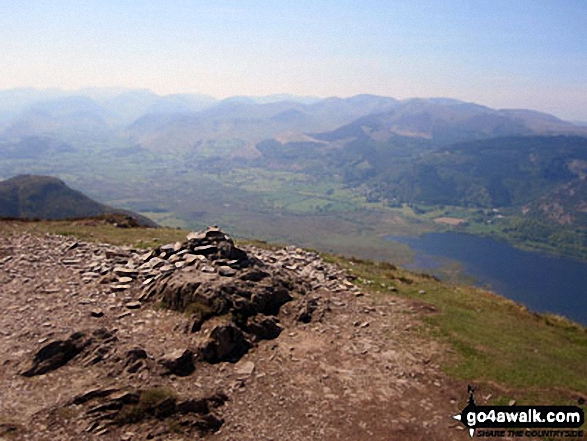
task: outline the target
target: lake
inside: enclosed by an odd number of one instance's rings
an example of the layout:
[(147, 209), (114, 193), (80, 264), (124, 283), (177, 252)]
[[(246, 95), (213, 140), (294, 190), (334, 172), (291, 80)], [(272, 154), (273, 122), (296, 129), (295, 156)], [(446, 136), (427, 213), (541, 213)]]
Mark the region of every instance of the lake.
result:
[(530, 310), (540, 312), (550, 312), (562, 315), (587, 326), (587, 263), (569, 258), (555, 256), (547, 253), (521, 250), (501, 241), (464, 234), (446, 232), (442, 233), (429, 233), (416, 237), (389, 236), (387, 239), (409, 245), (415, 253), (414, 262), (406, 267), (437, 275), (443, 279), (442, 267), (448, 258), (461, 264), (465, 275), (474, 278), (476, 285), (483, 286), (503, 296), (526, 305)]

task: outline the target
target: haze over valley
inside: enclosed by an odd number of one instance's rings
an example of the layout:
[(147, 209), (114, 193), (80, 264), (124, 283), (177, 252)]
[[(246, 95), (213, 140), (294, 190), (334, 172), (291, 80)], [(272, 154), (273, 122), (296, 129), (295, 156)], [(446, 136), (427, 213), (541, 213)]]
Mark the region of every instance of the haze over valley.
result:
[[(373, 95), (321, 99), (295, 96), (237, 97), (220, 100), (200, 95), (159, 96), (145, 90), (94, 90), (76, 93), (25, 89), (1, 92), (0, 175), (5, 178), (20, 174), (54, 175), (101, 202), (142, 213), (165, 225), (193, 227), (216, 223), (230, 226), (237, 234), (277, 241), (292, 241), (326, 250), (407, 261), (409, 254), (380, 243), (382, 235), (416, 233), (448, 225), (455, 218), (465, 231), (497, 235), (518, 243), (578, 256), (585, 256), (585, 210), (586, 128), (538, 111), (497, 109), (451, 99), (438, 98), (401, 100)], [(365, 248), (348, 245), (360, 236)]]

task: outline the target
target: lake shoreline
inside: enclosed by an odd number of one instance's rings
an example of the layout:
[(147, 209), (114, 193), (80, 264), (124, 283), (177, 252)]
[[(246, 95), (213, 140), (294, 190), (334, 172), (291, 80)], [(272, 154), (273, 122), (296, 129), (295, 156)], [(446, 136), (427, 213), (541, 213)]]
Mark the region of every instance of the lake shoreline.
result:
[[(414, 253), (414, 261), (406, 266), (409, 270), (428, 272), (448, 282), (463, 283), (486, 288), (514, 301), (524, 304), (533, 311), (562, 315), (587, 326), (587, 294), (587, 267), (587, 263), (577, 259), (534, 250), (523, 250), (512, 245), (507, 241), (457, 232), (433, 232), (415, 236), (386, 236), (386, 240), (410, 246)], [(460, 275), (447, 277), (445, 269), (448, 261), (453, 269), (461, 267)]]

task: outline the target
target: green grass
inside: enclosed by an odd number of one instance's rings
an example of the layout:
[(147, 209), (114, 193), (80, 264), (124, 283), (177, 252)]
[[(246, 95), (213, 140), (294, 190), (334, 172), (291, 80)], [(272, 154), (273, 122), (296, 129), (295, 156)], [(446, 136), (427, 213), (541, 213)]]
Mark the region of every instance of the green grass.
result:
[(84, 241), (102, 243), (109, 243), (115, 245), (125, 245), (138, 248), (144, 248), (155, 247), (162, 244), (185, 240), (187, 231), (170, 228), (118, 228), (110, 224), (99, 221), (88, 219), (89, 220), (69, 221), (36, 222), (14, 221), (0, 221), (0, 234), (21, 234), (26, 232), (37, 234), (49, 233), (75, 237)]
[[(445, 363), (443, 368), (447, 374), (454, 378), (481, 383), (520, 402), (533, 399), (563, 401), (568, 402), (569, 397), (577, 393), (587, 395), (587, 328), (558, 316), (534, 314), (521, 305), (491, 293), (473, 287), (449, 285), (424, 276), (413, 274), (400, 269), (394, 271), (385, 265), (367, 261), (355, 260), (352, 264), (348, 259), (332, 256), (331, 260), (337, 262), (362, 280), (373, 281), (361, 287), (378, 295), (386, 295), (386, 290), (381, 288), (381, 284), (397, 286), (401, 296), (433, 305), (438, 312), (423, 317), (430, 335), (449, 344), (456, 354)], [(409, 284), (400, 280), (411, 280)]]

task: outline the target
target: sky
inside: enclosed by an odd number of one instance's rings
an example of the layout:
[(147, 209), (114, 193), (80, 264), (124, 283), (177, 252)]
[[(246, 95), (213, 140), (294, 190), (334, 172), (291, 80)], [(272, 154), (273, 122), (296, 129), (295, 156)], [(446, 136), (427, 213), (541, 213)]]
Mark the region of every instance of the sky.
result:
[(27, 87), (73, 90), (88, 87), (147, 88), (159, 94), (202, 93), (220, 98), (237, 95), (264, 95), (285, 93), (326, 97), (369, 93), (399, 98), (444, 96), (478, 103), (497, 108), (529, 108), (552, 113), (564, 119), (587, 121), (587, 0), (359, 0), (225, 0), (91, 0), (4, 0), (0, 1), (0, 89)]

